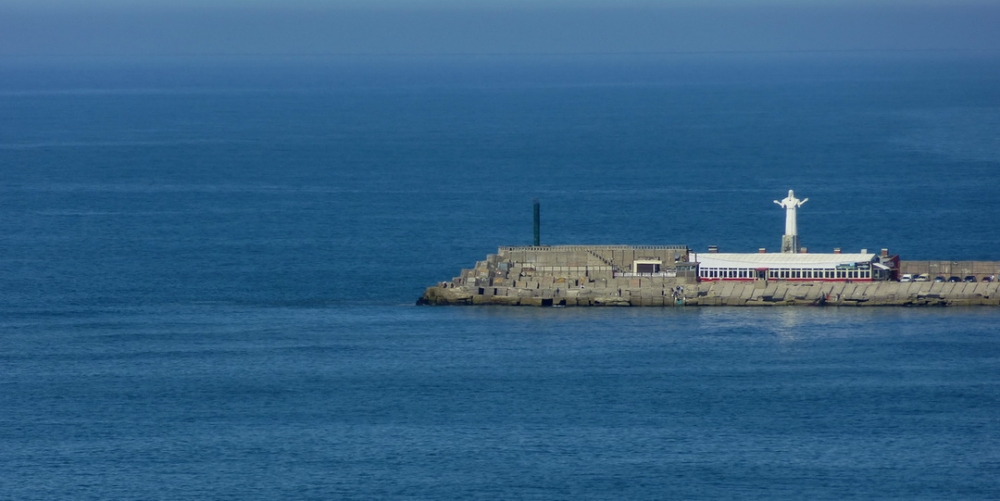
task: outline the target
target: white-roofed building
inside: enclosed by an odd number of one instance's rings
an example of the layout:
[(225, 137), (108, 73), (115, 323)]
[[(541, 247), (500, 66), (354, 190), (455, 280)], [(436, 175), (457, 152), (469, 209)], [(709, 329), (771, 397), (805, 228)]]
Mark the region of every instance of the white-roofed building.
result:
[(698, 276), (700, 281), (731, 280), (751, 281), (756, 280), (822, 281), (862, 281), (885, 280), (890, 278), (891, 268), (882, 264), (878, 256), (872, 253), (837, 253), (821, 254), (799, 253), (710, 253), (691, 254), (690, 261), (698, 263)]

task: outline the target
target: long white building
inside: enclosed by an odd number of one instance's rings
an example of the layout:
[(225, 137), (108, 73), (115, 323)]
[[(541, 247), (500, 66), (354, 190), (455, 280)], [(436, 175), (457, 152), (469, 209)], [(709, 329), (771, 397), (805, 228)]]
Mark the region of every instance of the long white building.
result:
[(731, 280), (740, 281), (767, 280), (806, 281), (862, 281), (885, 280), (890, 278), (891, 267), (881, 263), (879, 257), (872, 253), (837, 253), (821, 254), (799, 253), (720, 253), (711, 252), (692, 254), (691, 261), (699, 263), (698, 276), (701, 281)]

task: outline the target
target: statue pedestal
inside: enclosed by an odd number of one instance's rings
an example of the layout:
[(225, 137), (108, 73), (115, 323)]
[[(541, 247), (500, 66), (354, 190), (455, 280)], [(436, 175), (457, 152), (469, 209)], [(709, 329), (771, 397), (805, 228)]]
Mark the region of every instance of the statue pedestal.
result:
[(799, 241), (797, 235), (791, 235), (786, 234), (782, 236), (781, 253), (798, 253), (799, 247)]

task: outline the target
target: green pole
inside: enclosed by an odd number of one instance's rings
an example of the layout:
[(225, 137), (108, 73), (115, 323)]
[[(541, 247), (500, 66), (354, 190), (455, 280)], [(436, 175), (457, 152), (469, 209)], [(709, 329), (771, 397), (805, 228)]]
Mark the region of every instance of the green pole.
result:
[(540, 204), (537, 198), (533, 200), (534, 231), (534, 246), (540, 246)]

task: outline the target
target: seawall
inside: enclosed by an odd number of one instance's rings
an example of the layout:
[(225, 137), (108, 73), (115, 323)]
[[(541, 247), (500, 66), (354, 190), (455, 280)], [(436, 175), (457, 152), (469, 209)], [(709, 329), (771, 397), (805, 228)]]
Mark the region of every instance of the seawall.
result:
[[(683, 246), (554, 246), (550, 247), (503, 247), (450, 281), (427, 288), (417, 304), (444, 305), (600, 306), (787, 306), (795, 305), (878, 306), (944, 306), (981, 305), (1000, 306), (1000, 282), (837, 282), (768, 280), (699, 282), (695, 274), (696, 264), (688, 262), (688, 250)], [(1000, 268), (1000, 262), (976, 262), (976, 270), (982, 273), (996, 273)], [(636, 273), (647, 262), (659, 262), (655, 272)], [(924, 264), (914, 264), (914, 268), (923, 268)]]

